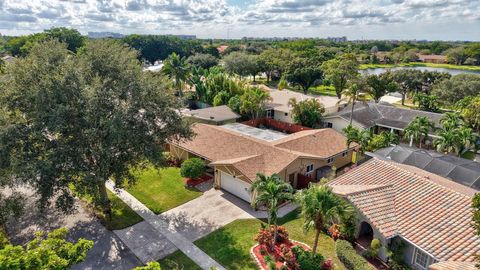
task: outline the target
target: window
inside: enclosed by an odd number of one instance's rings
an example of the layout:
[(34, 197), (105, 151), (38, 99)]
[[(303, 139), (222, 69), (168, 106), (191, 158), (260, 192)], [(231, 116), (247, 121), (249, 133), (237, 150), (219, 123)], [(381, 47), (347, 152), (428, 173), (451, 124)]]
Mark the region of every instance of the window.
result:
[(306, 169), (306, 173), (309, 173), (313, 171), (313, 164), (309, 164), (311, 165), (308, 165)]
[(427, 269), (428, 265), (429, 256), (424, 252), (418, 249), (416, 249), (415, 254), (414, 264), (422, 269)]
[(327, 123), (327, 128), (333, 128), (333, 123), (327, 122), (326, 125)]
[(333, 156), (332, 158), (328, 158), (327, 161), (328, 164), (332, 163), (334, 160)]
[(343, 152), (342, 154), (342, 158), (343, 157), (347, 156), (348, 152)]
[(285, 113), (285, 116), (288, 116), (288, 113)]

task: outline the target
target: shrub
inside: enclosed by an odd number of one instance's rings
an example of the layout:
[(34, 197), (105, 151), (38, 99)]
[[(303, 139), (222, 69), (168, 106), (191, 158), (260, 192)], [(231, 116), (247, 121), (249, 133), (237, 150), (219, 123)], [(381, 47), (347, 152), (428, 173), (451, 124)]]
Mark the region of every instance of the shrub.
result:
[(260, 250), (260, 254), (264, 256), (265, 255), (267, 254), (267, 250), (265, 248), (261, 248)]
[(269, 250), (273, 249), (272, 248), (273, 238), (273, 234), (268, 230), (262, 228), (257, 234), (254, 238), (254, 240), (258, 242), (259, 245), (262, 245)]
[(286, 265), (282, 265), (280, 268), (280, 270), (288, 270), (289, 269)]
[(6, 245), (10, 244), (9, 240), (6, 233), (0, 224), (0, 249), (3, 249)]
[(161, 270), (160, 264), (157, 262), (149, 262), (146, 266), (138, 267), (134, 268), (134, 270)]
[[(289, 237), (288, 232), (285, 227), (281, 226), (277, 226), (277, 234), (276, 241), (279, 243), (284, 243), (288, 241)], [(273, 235), (274, 230), (274, 227), (273, 225), (269, 227)]]
[(320, 254), (316, 253), (313, 257), (311, 251), (307, 251), (302, 248), (298, 246), (296, 246), (292, 248), (292, 252), (293, 252), (297, 260), (298, 266), (299, 264), (300, 269), (305, 270), (320, 270), (322, 269), (322, 265), (324, 261), (324, 257)]
[(378, 255), (378, 253), (381, 247), (381, 243), (379, 239), (374, 238), (371, 242), (371, 250), (373, 257), (377, 257)]
[(275, 261), (272, 256), (268, 255), (264, 257), (264, 261), (266, 266), (268, 270), (276, 270), (276, 265)]
[(322, 270), (332, 270), (333, 268), (333, 261), (330, 259), (325, 260), (322, 264), (321, 267)]
[(182, 177), (187, 177), (193, 179), (197, 178), (201, 176), (205, 173), (205, 165), (204, 161), (198, 158), (191, 158), (189, 159), (188, 159), (182, 163), (180, 172)]
[(286, 263), (287, 266), (291, 269), (298, 269), (299, 267), (298, 263), (297, 262), (296, 257), (292, 251), (291, 248), (284, 244), (283, 243), (280, 247), (281, 254), (281, 258), (283, 258)]
[(340, 226), (338, 224), (335, 224), (331, 225), (328, 229), (328, 231), (331, 237), (336, 241), (340, 236)]
[(372, 270), (372, 269), (366, 260), (362, 257), (358, 255), (350, 243), (344, 240), (337, 240), (336, 243), (336, 254), (339, 259), (344, 265), (348, 270)]

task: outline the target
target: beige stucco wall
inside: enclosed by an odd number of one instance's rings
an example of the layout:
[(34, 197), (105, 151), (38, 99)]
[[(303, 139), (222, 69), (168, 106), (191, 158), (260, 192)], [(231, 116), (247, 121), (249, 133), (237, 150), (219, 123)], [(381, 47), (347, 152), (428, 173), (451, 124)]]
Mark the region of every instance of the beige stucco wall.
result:
[[(323, 120), (326, 125), (327, 122), (332, 123), (332, 128), (339, 132), (343, 133), (343, 129), (347, 127), (349, 125), (349, 121), (342, 119), (344, 118), (336, 117), (331, 117), (333, 118), (328, 118)], [(359, 129), (363, 129), (364, 128), (354, 121), (352, 122), (352, 126)]]
[[(274, 110), (274, 119), (282, 122), (289, 123), (293, 123), (293, 119), (291, 117), (291, 113), (289, 112), (280, 111), (278, 110)], [(284, 114), (287, 113), (287, 115)]]

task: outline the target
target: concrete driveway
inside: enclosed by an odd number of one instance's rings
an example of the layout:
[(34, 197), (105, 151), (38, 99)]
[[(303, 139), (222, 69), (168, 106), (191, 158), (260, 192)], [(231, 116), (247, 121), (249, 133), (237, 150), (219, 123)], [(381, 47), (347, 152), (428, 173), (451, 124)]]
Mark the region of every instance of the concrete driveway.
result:
[[(174, 228), (188, 239), (194, 241), (220, 228), (237, 219), (260, 218), (266, 218), (268, 214), (264, 211), (255, 211), (251, 208), (250, 204), (227, 192), (222, 190), (216, 190), (212, 188), (205, 191), (203, 195), (180, 206), (158, 215), (168, 222), (170, 227)], [(289, 204), (279, 209), (279, 217), (283, 216), (296, 208), (295, 205)]]

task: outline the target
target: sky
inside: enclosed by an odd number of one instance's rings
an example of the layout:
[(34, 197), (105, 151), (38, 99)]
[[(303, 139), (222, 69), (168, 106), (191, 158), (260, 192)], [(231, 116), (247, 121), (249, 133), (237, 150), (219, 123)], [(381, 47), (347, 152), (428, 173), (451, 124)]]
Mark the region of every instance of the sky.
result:
[(20, 35), (43, 31), (50, 28), (63, 26), (78, 29), (83, 35), (91, 31), (108, 31), (126, 34), (190, 34), (202, 38), (282, 37), (313, 37), (346, 36), (350, 39), (374, 39), (463, 40), (480, 41), (480, 0), (244, 0), (63, 0), (0, 0), (0, 33), (4, 35)]

